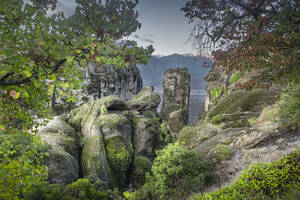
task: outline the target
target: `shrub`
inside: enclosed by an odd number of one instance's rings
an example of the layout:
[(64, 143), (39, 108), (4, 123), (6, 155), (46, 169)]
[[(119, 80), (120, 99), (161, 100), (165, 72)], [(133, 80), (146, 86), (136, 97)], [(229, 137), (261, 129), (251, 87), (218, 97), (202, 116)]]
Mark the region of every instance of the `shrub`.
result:
[(108, 196), (107, 195), (107, 194), (102, 192), (96, 191), (92, 184), (86, 179), (79, 179), (75, 182), (73, 182), (73, 183), (66, 186), (64, 191), (65, 195), (64, 199), (69, 200), (85, 200), (102, 199)]
[(56, 184), (42, 183), (38, 183), (32, 186), (29, 190), (24, 193), (24, 200), (102, 200), (109, 199), (109, 195), (108, 194), (101, 191), (97, 191), (95, 188), (95, 185), (90, 182), (86, 179), (78, 179), (77, 181), (65, 186), (60, 185)]
[(64, 196), (63, 190), (63, 186), (56, 184), (50, 184), (46, 182), (42, 183), (39, 183), (35, 185), (32, 186), (29, 190), (24, 193), (24, 200), (62, 200)]
[(212, 116), (211, 123), (213, 124), (217, 124), (217, 125), (223, 122), (224, 120), (224, 119), (221, 115), (217, 115), (213, 117)]
[(145, 183), (146, 177), (146, 173), (151, 171), (152, 163), (147, 157), (141, 156), (139, 156), (135, 158), (135, 180), (139, 185), (143, 185)]
[(240, 78), (242, 74), (241, 72), (236, 72), (238, 73), (234, 73), (231, 77), (229, 81), (231, 84), (232, 84), (238, 81)]
[(49, 146), (41, 141), (39, 137), (27, 133), (9, 134), (5, 134), (1, 133), (0, 136), (0, 199), (10, 200), (11, 199), (18, 199), (22, 197), (23, 193), (29, 190), (34, 185), (38, 183), (44, 183), (46, 179), (46, 169), (43, 165), (48, 157), (48, 150)]
[(214, 181), (214, 177), (210, 172), (210, 164), (202, 159), (195, 151), (187, 150), (180, 146), (178, 142), (174, 144), (170, 144), (164, 149), (158, 152), (158, 156), (154, 160), (151, 172), (152, 172), (152, 175), (148, 175), (146, 184), (144, 185), (144, 189), (136, 193), (145, 193), (148, 189), (151, 194), (157, 199), (181, 199), (186, 196), (193, 192), (198, 191), (202, 189)]
[(251, 166), (246, 170), (242, 174), (235, 183), (229, 186), (214, 192), (196, 196), (195, 199), (200, 200), (222, 199), (231, 200), (241, 199), (245, 200), (256, 199), (266, 200), (271, 199), (286, 199), (293, 200), (294, 196), (296, 200), (300, 193), (296, 191), (299, 187), (300, 165), (300, 152), (299, 150), (278, 161), (268, 164), (256, 164)]
[(212, 98), (212, 102), (215, 103), (216, 103), (216, 99), (221, 95), (226, 92), (226, 87), (224, 86), (220, 86), (212, 90), (210, 90), (210, 97)]
[(296, 84), (289, 84), (288, 88), (287, 88), (281, 96), (281, 99), (279, 104), (280, 106), (279, 114), (280, 122), (283, 127), (288, 130), (295, 130), (299, 128), (300, 126), (300, 84), (294, 85)]
[(228, 160), (231, 156), (232, 158), (233, 153), (228, 146), (229, 145), (218, 144), (218, 145), (209, 151), (208, 155), (211, 161), (215, 163), (221, 162), (225, 160)]

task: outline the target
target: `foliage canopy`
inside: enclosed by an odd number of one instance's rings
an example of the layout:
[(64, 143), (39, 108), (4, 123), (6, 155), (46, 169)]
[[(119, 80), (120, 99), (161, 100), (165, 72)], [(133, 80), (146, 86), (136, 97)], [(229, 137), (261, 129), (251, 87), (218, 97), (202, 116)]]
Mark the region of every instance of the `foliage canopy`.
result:
[(136, 42), (116, 40), (128, 35), (140, 27), (135, 9), (137, 1), (123, 0), (92, 1), (78, 0), (75, 14), (67, 19), (62, 12), (55, 11), (57, 0), (32, 0), (28, 1), (18, 0), (1, 1), (0, 10), (0, 120), (0, 130), (14, 133), (16, 129), (26, 131), (38, 123), (35, 119), (47, 117), (49, 112), (47, 105), (54, 91), (59, 98), (64, 96), (67, 101), (77, 100), (71, 90), (81, 87), (81, 70), (90, 62), (95, 62), (101, 65), (113, 65), (117, 67), (127, 67), (132, 63), (147, 63), (149, 55), (154, 51), (151, 45), (146, 49), (138, 47)]
[(270, 84), (267, 81), (286, 78), (299, 80), (299, 70), (297, 70), (299, 63), (300, 33), (300, 12), (299, 1), (289, 0), (241, 0), (189, 0), (183, 9), (190, 22), (197, 21), (192, 34), (196, 48), (201, 52), (209, 50), (213, 50), (212, 55), (216, 62), (216, 66), (221, 66), (228, 72), (235, 70), (239, 70), (264, 69), (264, 73), (256, 80), (246, 82), (240, 86), (250, 89), (256, 87), (268, 88)]

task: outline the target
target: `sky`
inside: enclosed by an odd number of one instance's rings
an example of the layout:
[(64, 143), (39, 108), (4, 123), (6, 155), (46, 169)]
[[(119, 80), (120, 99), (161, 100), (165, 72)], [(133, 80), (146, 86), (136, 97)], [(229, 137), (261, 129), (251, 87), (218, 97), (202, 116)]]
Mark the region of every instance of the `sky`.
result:
[[(189, 36), (193, 26), (192, 24), (189, 24), (187, 18), (184, 17), (184, 12), (179, 9), (184, 6), (187, 0), (140, 0), (137, 9), (140, 15), (138, 19), (142, 25), (140, 29), (127, 38), (128, 39), (137, 41), (139, 45), (145, 47), (152, 44), (155, 50), (154, 54), (159, 55), (168, 55), (176, 53), (181, 54), (188, 54), (196, 52), (192, 48), (191, 42), (188, 42)], [(65, 11), (66, 15), (70, 15), (76, 7), (75, 0), (58, 0), (58, 7)]]

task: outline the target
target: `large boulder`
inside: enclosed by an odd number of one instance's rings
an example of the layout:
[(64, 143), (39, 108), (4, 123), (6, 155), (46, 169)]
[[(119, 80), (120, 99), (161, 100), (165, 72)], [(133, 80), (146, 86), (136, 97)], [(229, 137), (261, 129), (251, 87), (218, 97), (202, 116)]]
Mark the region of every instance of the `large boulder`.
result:
[(219, 128), (211, 124), (201, 124), (201, 125), (193, 127), (189, 126), (186, 127), (181, 130), (178, 135), (177, 141), (182, 144), (186, 147), (190, 149), (192, 149), (196, 148), (201, 144), (207, 140), (219, 134), (220, 130)]
[(120, 114), (111, 113), (113, 114), (100, 115), (98, 119), (100, 121), (102, 132), (103, 130), (103, 136), (105, 140), (105, 146), (108, 160), (113, 173), (113, 177), (117, 184), (121, 186), (124, 185), (127, 180), (127, 175), (133, 156), (133, 147), (132, 142), (133, 132), (131, 122), (124, 116)]
[(99, 136), (97, 136), (86, 139), (81, 155), (81, 160), (82, 172), (83, 176), (95, 176), (100, 179), (108, 186), (113, 185), (111, 184), (115, 183), (113, 180), (113, 176), (108, 161), (106, 154), (105, 145), (103, 137)]
[[(176, 127), (170, 127), (170, 129), (178, 131), (183, 125), (188, 123), (188, 109), (189, 103), (190, 87), (189, 82), (190, 84), (190, 75), (187, 68), (177, 68), (173, 69), (169, 69), (165, 71), (163, 82), (163, 102), (161, 112), (161, 118), (166, 121), (169, 121), (170, 115), (172, 112), (177, 111), (181, 113), (177, 113), (175, 118), (173, 113), (172, 117), (176, 119), (180, 119), (182, 126), (180, 128)], [(171, 125), (176, 123), (170, 123)]]
[(79, 153), (79, 144), (77, 135), (75, 129), (72, 127), (60, 117), (56, 117), (51, 121), (49, 122), (47, 126), (40, 128), (39, 134), (44, 141), (51, 145), (50, 157), (47, 163), (48, 173), (48, 181), (51, 183), (63, 184), (67, 184), (71, 183), (79, 178), (79, 167), (78, 163)]
[(126, 175), (133, 157), (133, 146), (132, 144), (133, 132), (131, 123), (126, 116), (123, 116), (122, 112), (126, 107), (125, 102), (116, 97), (105, 97), (83, 105), (75, 110), (72, 111), (69, 122), (77, 128), (80, 132), (81, 140), (85, 141), (83, 147), (81, 159), (82, 172), (84, 176), (88, 176), (95, 175), (108, 185), (122, 186), (126, 181)]
[(142, 89), (142, 91), (137, 94), (134, 98), (126, 102), (127, 105), (130, 109), (141, 112), (147, 111), (151, 110), (150, 111), (156, 112), (158, 106), (160, 102), (160, 96), (152, 91), (154, 91), (154, 89), (151, 85), (150, 87), (146, 87)]

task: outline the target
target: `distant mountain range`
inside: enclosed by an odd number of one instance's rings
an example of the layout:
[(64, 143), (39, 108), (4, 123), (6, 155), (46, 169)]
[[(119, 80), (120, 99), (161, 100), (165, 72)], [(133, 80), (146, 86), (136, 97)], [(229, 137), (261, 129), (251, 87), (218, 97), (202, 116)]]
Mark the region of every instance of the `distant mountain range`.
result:
[(137, 65), (140, 71), (142, 76), (144, 86), (151, 86), (149, 85), (155, 86), (155, 89), (162, 88), (163, 77), (166, 69), (171, 68), (185, 67), (189, 69), (189, 73), (191, 74), (191, 89), (198, 90), (204, 90), (206, 85), (204, 78), (210, 69), (210, 67), (203, 67), (212, 65), (212, 61), (204, 57), (200, 57), (187, 54), (183, 55), (177, 54), (171, 54), (173, 55), (165, 56), (157, 55), (151, 56), (149, 61), (147, 65)]

